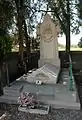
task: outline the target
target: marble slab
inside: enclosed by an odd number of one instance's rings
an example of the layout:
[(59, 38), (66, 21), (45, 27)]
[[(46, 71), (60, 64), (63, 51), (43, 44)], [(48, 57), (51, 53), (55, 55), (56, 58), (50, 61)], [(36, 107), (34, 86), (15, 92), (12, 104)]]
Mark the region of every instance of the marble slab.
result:
[(56, 84), (58, 79), (59, 71), (60, 73), (60, 68), (54, 65), (50, 64), (45, 64), (44, 66), (40, 68), (35, 71), (33, 71), (31, 75), (30, 73), (27, 78), (25, 76), (25, 80), (29, 82), (30, 83), (36, 83), (37, 79), (38, 81), (42, 81), (42, 83), (51, 84)]

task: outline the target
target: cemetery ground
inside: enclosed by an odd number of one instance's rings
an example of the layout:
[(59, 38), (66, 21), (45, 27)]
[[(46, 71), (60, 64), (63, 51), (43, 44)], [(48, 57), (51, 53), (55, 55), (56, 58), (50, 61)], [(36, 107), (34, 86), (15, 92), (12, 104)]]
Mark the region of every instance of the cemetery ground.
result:
[(43, 115), (35, 114), (31, 114), (23, 112), (19, 112), (18, 110), (18, 106), (16, 105), (1, 104), (0, 105), (0, 120), (81, 120), (82, 118), (82, 112), (80, 111), (75, 110), (63, 109), (51, 109), (48, 115)]
[[(0, 119), (3, 120), (81, 120), (82, 116), (82, 112), (80, 109), (80, 103), (76, 88), (75, 83), (73, 79), (74, 78), (73, 74), (69, 75), (69, 68), (63, 68), (62, 72), (60, 66), (60, 60), (58, 56), (59, 52), (58, 53), (57, 39), (60, 29), (59, 25), (53, 23), (49, 15), (46, 14), (43, 22), (39, 28), (41, 29), (36, 31), (40, 32), (38, 31), (42, 32), (37, 34), (40, 34), (40, 59), (38, 62), (38, 67), (40, 67), (36, 70), (32, 70), (25, 74), (19, 78), (9, 86), (5, 86), (3, 89), (3, 91), (4, 95), (0, 97), (0, 102), (3, 104), (0, 104), (0, 117), (1, 115)], [(44, 104), (41, 105), (48, 104), (50, 107), (51, 105), (51, 108), (48, 114), (42, 115), (40, 111), (40, 114), (28, 113), (29, 111), (34, 109), (36, 112), (36, 109), (45, 111), (49, 110), (50, 109), (45, 110), (45, 107), (40, 106), (42, 101)], [(19, 98), (21, 102), (20, 103), (21, 108), (23, 111), (19, 110), (20, 107), (17, 105), (18, 103), (18, 98)], [(29, 98), (28, 93), (32, 93), (32, 96), (30, 97)], [(34, 99), (33, 97), (35, 93), (36, 98)], [(70, 73), (72, 73), (72, 67), (70, 70)], [(71, 84), (70, 85), (70, 89), (69, 86), (69, 79)], [(71, 64), (71, 60), (69, 58), (69, 60)], [(61, 76), (59, 80), (59, 78), (61, 72)], [(12, 104), (16, 104), (16, 105), (12, 105)], [(26, 111), (25, 113), (24, 111), (25, 109)], [(73, 85), (71, 88), (72, 83)], [(39, 100), (40, 102), (38, 105)], [(62, 80), (61, 81), (61, 82), (58, 81)], [(70, 78), (71, 75), (71, 80)], [(4, 102), (5, 104), (2, 103)], [(21, 94), (22, 92), (22, 96)], [(78, 111), (77, 109), (78, 107)]]

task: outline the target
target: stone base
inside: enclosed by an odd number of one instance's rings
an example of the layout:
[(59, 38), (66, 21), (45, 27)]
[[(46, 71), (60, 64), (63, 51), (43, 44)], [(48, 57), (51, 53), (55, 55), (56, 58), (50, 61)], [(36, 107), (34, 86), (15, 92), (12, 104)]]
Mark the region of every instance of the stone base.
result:
[(60, 67), (60, 59), (40, 59), (38, 62), (38, 66), (39, 68), (43, 66), (45, 66), (43, 65), (50, 63), (48, 64), (52, 64), (58, 67)]
[(46, 100), (48, 101), (42, 101), (47, 104), (49, 104), (52, 108), (59, 109), (63, 109), (61, 108), (66, 109), (79, 110), (80, 110), (80, 103), (76, 103), (74, 102), (75, 103), (71, 102), (57, 101), (53, 100), (55, 101), (51, 100), (53, 101)]
[(33, 110), (32, 108), (30, 109), (26, 107), (23, 107), (19, 106), (18, 109), (19, 111), (31, 113), (35, 114), (39, 114), (44, 115), (49, 113), (49, 107), (50, 109), (49, 105), (43, 105), (42, 107), (45, 109), (34, 108)]
[[(77, 91), (69, 91), (68, 86), (69, 85), (57, 84), (44, 84), (40, 85), (32, 84), (28, 84), (28, 81), (26, 84), (26, 81), (22, 90), (22, 92), (26, 92), (33, 93), (38, 99), (38, 100), (47, 105), (50, 105), (51, 107), (58, 108), (74, 109), (80, 110), (80, 104), (81, 103), (77, 102)], [(9, 86), (8, 89), (6, 87), (6, 90), (8, 90), (7, 92), (9, 92), (9, 94), (7, 95), (0, 96), (0, 103), (18, 104), (18, 99), (19, 95), (18, 97), (14, 91), (13, 93), (13, 90), (11, 91), (11, 88)], [(15, 85), (12, 84), (12, 89), (13, 89), (15, 89)], [(20, 81), (19, 84), (19, 85), (21, 84), (22, 86), (23, 82)], [(19, 89), (17, 89), (17, 92), (19, 92)], [(19, 83), (16, 80), (17, 84)], [(11, 94), (10, 95), (10, 90), (11, 92)]]

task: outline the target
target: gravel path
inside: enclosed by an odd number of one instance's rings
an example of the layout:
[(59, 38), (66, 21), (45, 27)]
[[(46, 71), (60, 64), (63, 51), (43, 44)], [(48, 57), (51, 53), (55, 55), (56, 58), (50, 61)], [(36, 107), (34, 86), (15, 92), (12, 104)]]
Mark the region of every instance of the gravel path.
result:
[(71, 110), (63, 109), (52, 109), (50, 113), (47, 115), (42, 115), (32, 114), (21, 112), (20, 112), (17, 110), (18, 106), (14, 105), (12, 105), (0, 104), (0, 120), (82, 120), (82, 112), (80, 111)]

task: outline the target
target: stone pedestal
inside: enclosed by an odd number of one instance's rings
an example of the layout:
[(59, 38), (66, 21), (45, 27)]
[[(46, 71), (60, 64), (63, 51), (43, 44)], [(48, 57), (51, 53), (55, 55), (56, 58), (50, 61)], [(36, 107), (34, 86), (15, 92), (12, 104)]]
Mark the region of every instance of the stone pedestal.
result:
[(60, 67), (60, 60), (58, 59), (40, 59), (38, 62), (38, 64), (39, 68), (46, 64), (50, 64), (55, 65), (59, 67)]
[(49, 64), (53, 64), (59, 67), (60, 67), (60, 62), (59, 58), (58, 47), (57, 38), (60, 31), (59, 27), (58, 25), (53, 23), (53, 22), (48, 14), (46, 14), (44, 18), (44, 20), (42, 24), (41, 23), (37, 31), (38, 35), (39, 33), (40, 39), (40, 59), (38, 63), (39, 65), (39, 67), (41, 67), (46, 64), (51, 63)]

